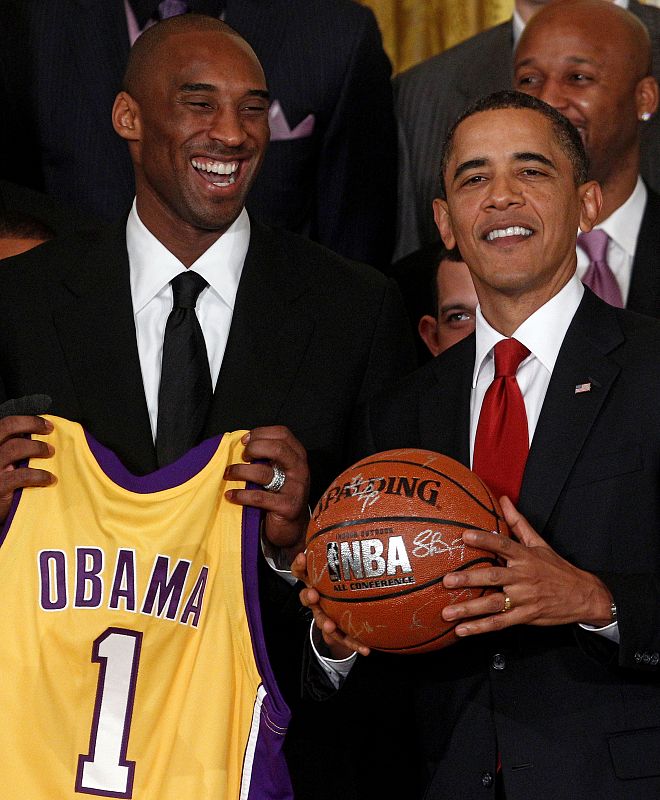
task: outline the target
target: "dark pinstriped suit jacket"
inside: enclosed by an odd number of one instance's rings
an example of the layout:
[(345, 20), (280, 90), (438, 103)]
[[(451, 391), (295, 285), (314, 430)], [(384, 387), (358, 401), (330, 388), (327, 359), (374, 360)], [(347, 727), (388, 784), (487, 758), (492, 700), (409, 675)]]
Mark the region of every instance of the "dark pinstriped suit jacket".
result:
[[(262, 171), (247, 203), (251, 214), (262, 221), (303, 233), (350, 258), (382, 266), (389, 265), (393, 243), (396, 196), (396, 136), (389, 65), (372, 11), (351, 0), (227, 0), (225, 19), (251, 43), (263, 65), (273, 98), (279, 101), (292, 129), (310, 114), (316, 116), (312, 136), (271, 143)], [(133, 197), (133, 176), (126, 145), (111, 129), (110, 110), (121, 81), (129, 46), (123, 0), (0, 0), (0, 98), (5, 112), (0, 141), (0, 176), (38, 189), (109, 220), (124, 213)]]
[[(398, 232), (394, 258), (399, 258), (439, 238), (433, 219), (431, 202), (438, 194), (438, 179), (442, 144), (451, 124), (471, 102), (481, 96), (512, 86), (512, 51), (513, 35), (512, 22), (508, 21), (485, 31), (397, 76), (394, 81), (395, 105), (399, 127), (399, 193)], [(645, 180), (656, 192), (660, 192), (660, 113), (642, 127), (642, 154), (641, 173)], [(631, 0), (628, 7), (649, 29), (653, 47), (654, 75), (660, 80), (660, 9)]]

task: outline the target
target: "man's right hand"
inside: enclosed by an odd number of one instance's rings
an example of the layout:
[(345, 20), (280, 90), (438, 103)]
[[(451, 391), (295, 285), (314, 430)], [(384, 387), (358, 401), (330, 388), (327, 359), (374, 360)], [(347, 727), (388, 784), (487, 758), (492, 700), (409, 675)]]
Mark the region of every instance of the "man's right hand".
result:
[(54, 454), (54, 448), (48, 443), (28, 438), (31, 434), (46, 435), (54, 430), (51, 422), (39, 416), (8, 416), (0, 419), (0, 523), (4, 523), (9, 513), (15, 490), (33, 486), (48, 486), (56, 480), (53, 474), (45, 470), (17, 465), (31, 458), (49, 458)]
[(311, 587), (307, 567), (306, 553), (299, 553), (291, 565), (292, 574), (298, 579), (306, 583), (307, 587), (301, 591), (299, 596), (301, 603), (312, 611), (315, 624), (330, 652), (333, 659), (345, 659), (354, 652), (365, 656), (370, 654), (370, 649), (358, 640), (347, 635), (324, 613), (319, 603), (320, 598), (317, 590)]

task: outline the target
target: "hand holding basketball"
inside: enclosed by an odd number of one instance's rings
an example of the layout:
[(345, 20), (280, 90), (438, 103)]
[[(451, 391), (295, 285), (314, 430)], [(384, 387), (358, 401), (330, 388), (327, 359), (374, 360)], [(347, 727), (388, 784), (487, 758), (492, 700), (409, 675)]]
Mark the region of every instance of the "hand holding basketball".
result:
[(484, 564), (497, 564), (496, 554), (465, 545), (461, 535), (468, 527), (509, 535), (497, 502), (482, 481), (466, 467), (445, 456), (419, 449), (403, 449), (376, 454), (360, 461), (340, 475), (322, 497), (313, 512), (307, 532), (307, 582), (319, 595), (305, 595), (303, 599), (313, 610), (324, 634), (337, 641), (335, 623), (347, 636), (351, 647), (360, 642), (375, 649), (399, 653), (421, 653), (455, 643), (454, 625), (441, 616), (443, 608), (459, 599), (473, 599), (489, 591), (483, 587), (454, 590), (444, 587), (442, 579), (450, 570), (472, 570)]
[(369, 655), (370, 651), (368, 647), (360, 642), (348, 636), (338, 628), (334, 621), (324, 613), (320, 605), (320, 597), (317, 590), (309, 585), (309, 577), (306, 567), (307, 561), (305, 553), (299, 553), (293, 563), (291, 569), (293, 574), (297, 579), (306, 583), (307, 587), (299, 593), (301, 604), (312, 611), (315, 625), (331, 653), (333, 659), (345, 659), (353, 653), (358, 653), (365, 656)]
[[(444, 619), (457, 624), (456, 635), (462, 637), (499, 630), (513, 625), (524, 624), (543, 626), (579, 623), (603, 626), (611, 622), (611, 594), (599, 578), (574, 566), (558, 555), (542, 538), (516, 509), (508, 498), (504, 497), (500, 502), (506, 521), (517, 541), (478, 531), (466, 531), (463, 536), (468, 545), (489, 551), (498, 556), (506, 566), (496, 566), (459, 573), (455, 572), (445, 576), (444, 583), (447, 588), (454, 591), (478, 587), (485, 588), (502, 587), (500, 591), (446, 607), (443, 612)], [(510, 597), (511, 609), (502, 614), (504, 599)]]

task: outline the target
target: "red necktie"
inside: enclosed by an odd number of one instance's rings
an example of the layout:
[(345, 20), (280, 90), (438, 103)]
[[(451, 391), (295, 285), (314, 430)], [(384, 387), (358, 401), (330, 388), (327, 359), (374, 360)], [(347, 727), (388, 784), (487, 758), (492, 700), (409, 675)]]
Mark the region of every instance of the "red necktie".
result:
[(474, 446), (473, 469), (485, 482), (498, 498), (506, 494), (513, 502), (517, 503), (529, 446), (527, 418), (523, 398), (516, 379), (516, 372), (521, 362), (528, 356), (530, 351), (514, 338), (499, 341), (494, 348), (495, 377), (485, 394), (479, 418)]

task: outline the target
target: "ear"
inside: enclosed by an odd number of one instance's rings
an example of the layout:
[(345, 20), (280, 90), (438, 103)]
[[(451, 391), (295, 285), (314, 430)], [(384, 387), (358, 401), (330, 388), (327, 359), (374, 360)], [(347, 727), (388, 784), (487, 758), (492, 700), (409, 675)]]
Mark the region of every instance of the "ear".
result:
[(141, 129), (139, 113), (139, 108), (135, 100), (127, 93), (122, 91), (116, 97), (113, 105), (112, 114), (112, 118), (113, 126), (117, 134), (128, 141), (138, 141), (141, 136)]
[(454, 248), (456, 243), (446, 200), (437, 198), (433, 200), (433, 208), (435, 224), (439, 231), (444, 244), (450, 250)]
[(653, 76), (647, 76), (638, 82), (635, 89), (635, 97), (638, 119), (646, 121), (654, 114), (658, 107), (659, 95), (658, 83)]
[(578, 190), (580, 195), (580, 212), (579, 227), (582, 232), (587, 232), (592, 229), (598, 220), (602, 204), (602, 194), (600, 185), (595, 181), (588, 181), (580, 186)]
[(430, 315), (425, 315), (420, 318), (418, 325), (418, 331), (420, 336), (433, 356), (437, 356), (440, 351), (440, 346), (438, 340), (438, 324), (436, 319)]

